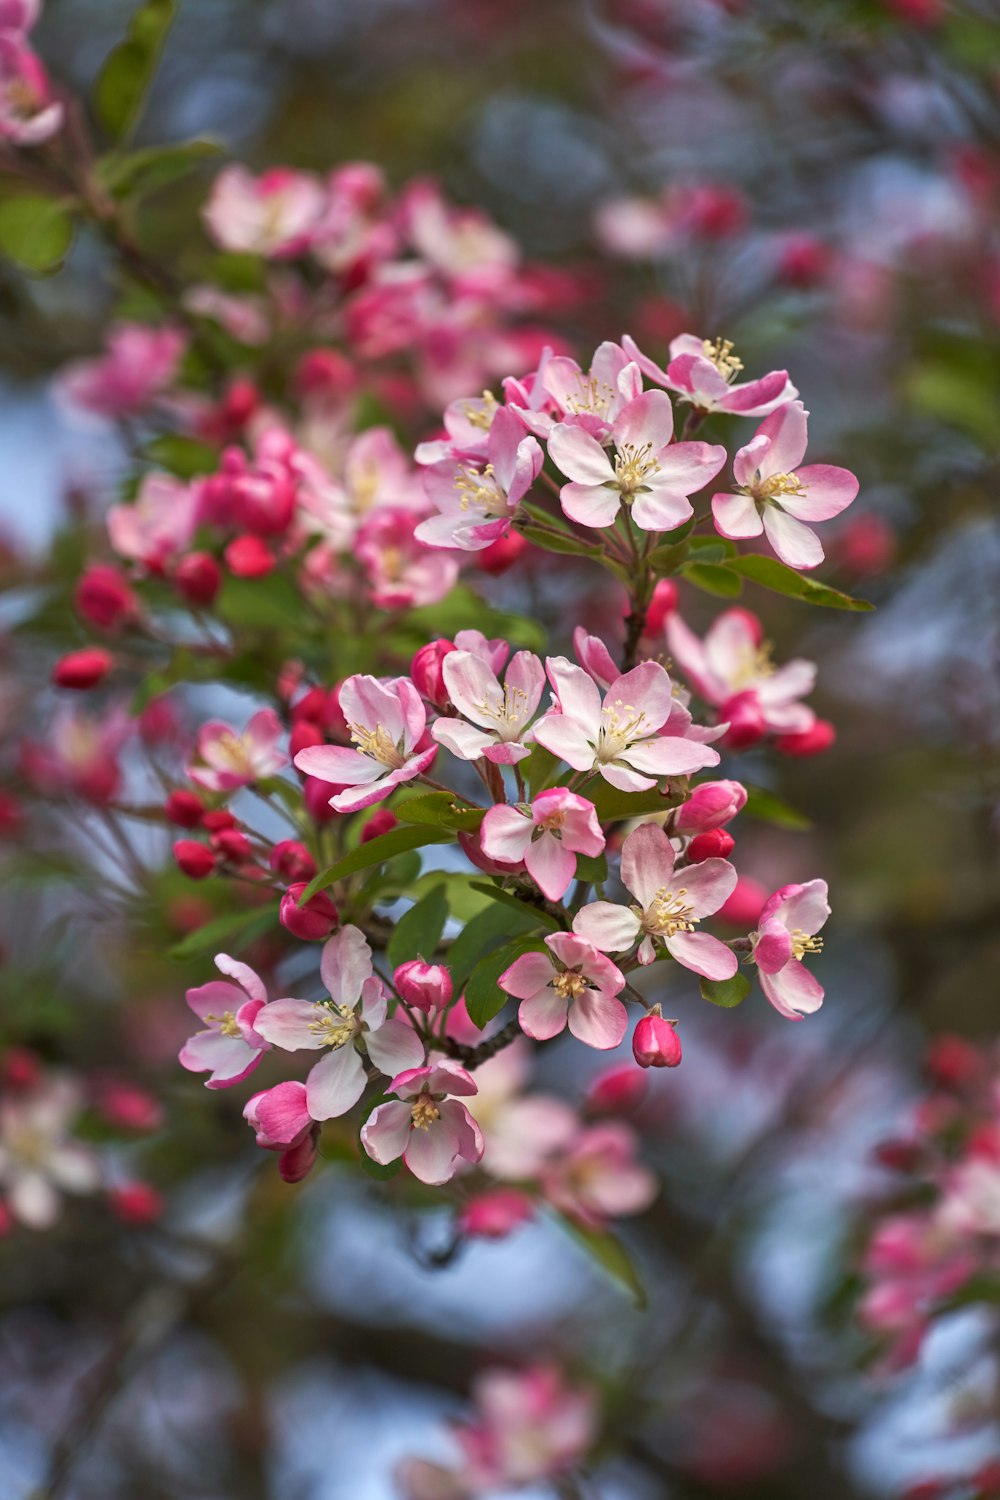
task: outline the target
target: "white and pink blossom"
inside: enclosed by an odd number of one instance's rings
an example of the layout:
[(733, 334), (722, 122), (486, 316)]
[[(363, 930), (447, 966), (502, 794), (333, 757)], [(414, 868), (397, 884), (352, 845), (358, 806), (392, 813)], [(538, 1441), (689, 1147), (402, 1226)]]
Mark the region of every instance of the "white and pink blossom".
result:
[(817, 937), (830, 913), (827, 882), (818, 879), (802, 884), (790, 884), (774, 892), (765, 903), (759, 917), (757, 930), (751, 934), (752, 958), (758, 969), (762, 989), (772, 1006), (788, 1019), (798, 1020), (820, 1008), (824, 997), (823, 988), (802, 962), (806, 955), (822, 951), (822, 939)]
[(196, 749), (202, 763), (190, 765), (187, 770), (191, 780), (213, 792), (228, 792), (273, 775), (287, 763), (287, 755), (278, 747), (284, 731), (274, 709), (262, 709), (252, 716), (242, 732), (221, 721), (210, 721), (200, 728)]
[(197, 486), (187, 484), (167, 473), (151, 472), (144, 476), (135, 501), (112, 506), (107, 515), (107, 528), (112, 547), (120, 557), (136, 562), (152, 573), (162, 573), (192, 543), (200, 518), (200, 492)]
[(798, 657), (776, 668), (758, 618), (740, 607), (721, 612), (700, 641), (676, 612), (668, 617), (665, 628), (667, 645), (676, 665), (699, 696), (718, 709), (721, 721), (745, 720), (748, 706), (761, 731), (773, 734), (801, 733), (810, 729), (815, 722), (815, 713), (799, 700), (813, 690), (816, 674), (815, 663)]
[(427, 546), (480, 550), (505, 535), (519, 503), (540, 473), (543, 461), (542, 449), (511, 412), (501, 407), (489, 427), (484, 463), (479, 457), (451, 459), (436, 463), (425, 471), (425, 492), (440, 513), (420, 523), (414, 535)]
[(550, 901), (560, 901), (576, 874), (576, 854), (594, 857), (604, 850), (605, 840), (592, 802), (558, 786), (539, 793), (531, 804), (497, 805), (488, 810), (481, 826), (481, 847), (487, 858), (512, 864), (523, 861), (528, 873)]
[(136, 414), (146, 409), (154, 398), (168, 388), (175, 378), (188, 341), (187, 335), (176, 327), (167, 326), (158, 328), (136, 323), (122, 323), (112, 328), (108, 335), (104, 355), (71, 363), (59, 376), (59, 390), (77, 407), (103, 417), (117, 418)]
[(216, 966), (227, 979), (211, 981), (186, 992), (188, 1006), (207, 1026), (190, 1038), (178, 1054), (182, 1066), (193, 1072), (210, 1072), (206, 1087), (215, 1089), (228, 1087), (241, 1081), (258, 1066), (270, 1043), (256, 1030), (256, 1023), (267, 1002), (266, 987), (254, 970), (226, 954), (218, 954), (215, 959)]
[(484, 758), (496, 764), (514, 764), (529, 754), (531, 734), (528, 727), (538, 706), (545, 681), (545, 671), (539, 658), (527, 650), (516, 653), (507, 668), (502, 685), (481, 651), (456, 650), (443, 657), (442, 672), (450, 701), (463, 717), (439, 717), (431, 728), (435, 740), (460, 759), (473, 761)]
[(678, 393), (680, 399), (705, 412), (721, 412), (746, 416), (764, 416), (796, 397), (798, 393), (785, 371), (774, 371), (754, 381), (739, 382), (737, 378), (743, 369), (743, 362), (734, 354), (732, 342), (723, 339), (703, 340), (689, 334), (681, 334), (670, 343), (670, 361), (665, 371), (640, 351), (630, 335), (623, 336), (622, 345), (628, 356), (635, 361), (644, 375), (654, 382)]
[(215, 180), (210, 197), (203, 210), (204, 222), (214, 242), (222, 249), (233, 252), (255, 254), (270, 258), (284, 258), (300, 254), (305, 250), (326, 206), (326, 199), (321, 183), (312, 175), (281, 167), (271, 169), (256, 177), (242, 166), (234, 165), (223, 170)]
[(451, 1179), (462, 1161), (475, 1166), (483, 1157), (484, 1141), (480, 1128), (460, 1098), (477, 1094), (476, 1081), (458, 1063), (445, 1059), (432, 1066), (411, 1068), (394, 1077), (387, 1091), (399, 1096), (377, 1107), (361, 1130), (362, 1145), (370, 1157), (383, 1166), (401, 1157), (412, 1174), (429, 1185), (439, 1185)]
[(624, 1035), (628, 1019), (625, 1007), (616, 997), (625, 985), (625, 976), (593, 945), (576, 934), (560, 932), (545, 937), (546, 952), (529, 952), (521, 955), (498, 979), (499, 987), (521, 1002), (517, 1015), (523, 1031), (534, 1040), (546, 1040), (561, 1033), (568, 1025), (572, 1034), (585, 1044), (602, 1050), (618, 1046)]
[(426, 726), (426, 709), (415, 687), (406, 677), (385, 682), (368, 675), (356, 675), (346, 679), (339, 692), (339, 701), (356, 748), (321, 745), (305, 748), (294, 757), (294, 765), (305, 774), (342, 788), (329, 801), (337, 812), (353, 812), (382, 800), (397, 786), (422, 774), (432, 764), (438, 747), (422, 748)]
[(634, 1131), (622, 1121), (606, 1121), (580, 1131), (568, 1150), (547, 1162), (540, 1175), (540, 1187), (545, 1198), (554, 1208), (588, 1228), (605, 1228), (610, 1220), (642, 1212), (652, 1203), (658, 1193), (658, 1182), (654, 1173), (636, 1161), (637, 1141)]

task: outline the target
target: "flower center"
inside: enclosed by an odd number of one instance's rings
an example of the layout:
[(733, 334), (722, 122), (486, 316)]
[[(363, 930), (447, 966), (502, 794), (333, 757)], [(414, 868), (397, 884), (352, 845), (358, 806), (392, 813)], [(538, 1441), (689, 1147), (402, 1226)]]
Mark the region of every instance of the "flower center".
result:
[(660, 468), (659, 462), (653, 455), (652, 444), (648, 442), (642, 445), (624, 444), (616, 452), (614, 463), (617, 486), (623, 494), (631, 495), (640, 492), (648, 492), (649, 487), (643, 482), (648, 474), (658, 472)]
[(499, 404), (491, 391), (485, 389), (482, 393), (482, 406), (478, 406), (470, 402), (464, 403), (462, 409), (463, 415), (468, 423), (474, 427), (486, 431), (490, 429)]
[(242, 1033), (236, 1020), (234, 1012), (227, 1010), (220, 1016), (206, 1013), (205, 1020), (218, 1023), (220, 1032), (223, 1036), (235, 1038), (241, 1037)]
[(732, 383), (744, 367), (743, 362), (733, 354), (733, 341), (718, 339), (703, 341), (703, 354), (715, 367), (728, 383)]
[(500, 693), (496, 693), (477, 702), (476, 706), (483, 715), (495, 721), (502, 737), (507, 732), (513, 731), (516, 736), (526, 716), (527, 706), (527, 694), (523, 689), (506, 683)]
[(455, 476), (454, 485), (460, 496), (460, 507), (462, 511), (477, 509), (494, 516), (505, 516), (510, 508), (507, 498), (494, 477), (493, 464), (488, 464), (481, 470), (462, 465)]
[(805, 954), (822, 952), (823, 946), (823, 941), (822, 937), (808, 935), (800, 929), (793, 929), (790, 934), (792, 949), (792, 957), (800, 962)]
[(678, 932), (692, 932), (697, 919), (693, 917), (693, 909), (686, 903), (687, 889), (682, 887), (675, 893), (669, 889), (660, 887), (648, 910), (644, 915), (644, 925), (649, 932), (672, 939)]
[(798, 476), (794, 473), (780, 473), (771, 476), (764, 480), (757, 479), (750, 492), (756, 499), (774, 502), (781, 496), (803, 496), (805, 492)]
[(556, 976), (552, 982), (552, 987), (561, 998), (568, 1000), (575, 1000), (581, 997), (588, 987), (587, 982), (583, 975), (576, 971), (568, 970)]
[(309, 1023), (309, 1030), (321, 1039), (323, 1045), (336, 1049), (345, 1045), (355, 1037), (357, 1028), (355, 1016), (349, 1007), (328, 1005), (330, 1006), (317, 1005), (317, 1018)]
[(565, 410), (575, 415), (587, 414), (603, 417), (607, 416), (615, 399), (615, 391), (608, 383), (599, 382), (593, 375), (585, 377), (581, 374), (578, 379), (577, 388), (578, 394), (567, 397)]
[(414, 1102), (411, 1108), (411, 1116), (413, 1127), (422, 1130), (427, 1130), (440, 1119), (440, 1110), (429, 1094), (421, 1094)]
[(405, 763), (405, 757), (394, 743), (386, 729), (380, 723), (373, 729), (351, 724), (350, 729), (352, 738), (361, 753), (374, 759), (392, 769), (400, 769)]
[(216, 757), (229, 769), (236, 772), (241, 772), (251, 769), (243, 738), (233, 732), (219, 735), (213, 748)]
[(749, 648), (742, 655), (735, 669), (729, 674), (729, 686), (735, 690), (742, 690), (775, 673), (776, 668), (772, 659), (773, 645), (770, 641), (763, 641), (758, 648)]
[(602, 719), (606, 721), (601, 726), (597, 751), (598, 759), (603, 762), (614, 760), (632, 741), (638, 738), (646, 717), (644, 712), (637, 711), (634, 706), (624, 704), (620, 698), (602, 707)]

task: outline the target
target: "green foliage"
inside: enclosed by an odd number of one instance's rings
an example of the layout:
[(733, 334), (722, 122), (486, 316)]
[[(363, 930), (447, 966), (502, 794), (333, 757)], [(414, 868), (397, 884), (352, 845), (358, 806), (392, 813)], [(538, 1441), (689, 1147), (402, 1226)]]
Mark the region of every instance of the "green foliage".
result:
[(178, 960), (188, 960), (219, 949), (221, 944), (230, 943), (242, 947), (273, 929), (277, 921), (278, 907), (277, 902), (268, 902), (266, 906), (228, 913), (212, 920), (188, 934), (169, 950), (170, 956)]
[(558, 1213), (555, 1217), (557, 1222), (597, 1268), (628, 1294), (638, 1308), (646, 1307), (648, 1298), (644, 1286), (628, 1253), (617, 1236), (608, 1231), (586, 1227)]
[(102, 127), (114, 141), (126, 139), (141, 113), (148, 90), (154, 77), (161, 52), (177, 12), (177, 0), (145, 0), (131, 16), (124, 41), (114, 48), (106, 60), (95, 83), (93, 103), (96, 115)]
[(151, 147), (124, 154), (116, 152), (108, 153), (95, 164), (95, 176), (104, 189), (118, 200), (136, 199), (162, 188), (195, 171), (220, 155), (221, 147), (215, 142), (205, 139), (195, 139), (181, 144)]
[(488, 897), (492, 901), (500, 903), (530, 918), (535, 925), (548, 927), (552, 932), (560, 929), (559, 919), (544, 909), (489, 881), (472, 881), (472, 888)]
[(714, 596), (729, 599), (739, 597), (742, 591), (742, 582), (738, 574), (729, 567), (710, 562), (685, 562), (680, 569), (681, 576), (701, 590)]
[(59, 269), (72, 243), (74, 231), (73, 200), (34, 193), (6, 196), (0, 202), (0, 254), (15, 263), (23, 270), (36, 275), (49, 274)]
[(599, 819), (602, 823), (627, 820), (653, 813), (666, 813), (684, 801), (687, 794), (687, 779), (683, 778), (663, 792), (656, 788), (640, 792), (624, 792), (614, 787), (608, 782), (601, 778), (586, 786), (584, 793), (594, 805)]
[(476, 831), (482, 822), (486, 810), (479, 808), (466, 808), (461, 805), (461, 798), (456, 794), (437, 791), (406, 798), (399, 801), (393, 809), (401, 822), (465, 831)]
[(758, 554), (745, 554), (731, 560), (727, 566), (744, 578), (748, 579), (771, 591), (814, 605), (848, 611), (871, 611), (874, 607), (871, 603), (851, 596), (820, 582), (808, 574), (791, 569), (776, 559)]
[(186, 480), (213, 472), (217, 469), (219, 461), (218, 451), (210, 445), (180, 433), (165, 433), (153, 439), (145, 445), (141, 456), (148, 462)]
[(715, 981), (704, 978), (700, 981), (701, 997), (722, 1008), (733, 1008), (742, 1003), (748, 996), (752, 987), (750, 979), (741, 972), (737, 972), (731, 979)]
[(474, 1025), (482, 1029), (501, 1011), (510, 998), (504, 990), (500, 989), (498, 982), (500, 975), (522, 954), (532, 950), (543, 950), (543, 945), (539, 940), (523, 938), (514, 941), (480, 959), (473, 969), (465, 985), (465, 997), (468, 1013)]
[(449, 909), (445, 885), (442, 883), (434, 886), (405, 913), (397, 923), (389, 939), (386, 950), (389, 961), (393, 968), (405, 962), (420, 957), (430, 961), (441, 939), (449, 914)]
[[(460, 992), (473, 969), (483, 955), (495, 949), (498, 944), (520, 932), (525, 932), (538, 925), (535, 911), (530, 911), (519, 903), (516, 911), (503, 903), (492, 901), (487, 907), (467, 921), (462, 931), (448, 949), (447, 964), (451, 972), (456, 993)], [(481, 885), (477, 888), (481, 891), (485, 888)]]
[(787, 829), (799, 831), (808, 831), (813, 825), (810, 819), (785, 800), (769, 790), (744, 783), (747, 794), (747, 802), (742, 810), (745, 815)]
[(362, 844), (335, 863), (317, 874), (305, 889), (299, 903), (301, 907), (315, 894), (347, 876), (383, 863), (394, 856), (432, 844), (451, 841), (451, 834), (447, 831), (430, 829), (420, 826), (400, 826)]

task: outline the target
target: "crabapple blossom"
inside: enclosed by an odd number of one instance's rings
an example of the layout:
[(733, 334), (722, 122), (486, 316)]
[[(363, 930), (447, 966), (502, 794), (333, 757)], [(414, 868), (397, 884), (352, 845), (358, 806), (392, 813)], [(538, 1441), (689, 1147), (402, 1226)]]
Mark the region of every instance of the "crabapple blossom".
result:
[(686, 775), (719, 762), (718, 752), (681, 734), (662, 733), (676, 707), (670, 678), (661, 665), (648, 660), (612, 681), (602, 702), (600, 690), (587, 672), (562, 657), (548, 659), (546, 668), (553, 691), (553, 705), (533, 728), (534, 739), (577, 771), (598, 774), (621, 791), (649, 790), (661, 777)]
[(473, 1096), (478, 1086), (470, 1074), (456, 1062), (445, 1059), (431, 1066), (410, 1068), (393, 1079), (387, 1091), (399, 1097), (378, 1106), (361, 1129), (361, 1142), (368, 1155), (382, 1166), (401, 1157), (410, 1171), (420, 1180), (432, 1186), (449, 1181), (462, 1161), (475, 1165), (483, 1157), (484, 1141), (480, 1128), (458, 1096)]
[(359, 928), (348, 924), (326, 942), (321, 956), (320, 973), (330, 999), (317, 1002), (295, 999), (274, 1000), (257, 1022), (266, 1041), (285, 1051), (331, 1049), (312, 1067), (306, 1082), (306, 1102), (311, 1118), (321, 1121), (343, 1115), (359, 1100), (367, 1082), (360, 1047), (378, 1070), (390, 1075), (423, 1061), (423, 1046), (413, 1030), (403, 1022), (387, 1016), (387, 1000), (381, 980), (374, 974), (370, 947)]
[(674, 1024), (663, 1018), (661, 1009), (657, 1004), (637, 1024), (633, 1033), (632, 1046), (634, 1059), (641, 1068), (677, 1067), (682, 1058), (681, 1044)]
[(278, 745), (284, 731), (273, 709), (263, 709), (254, 714), (241, 732), (220, 721), (211, 721), (202, 726), (197, 739), (197, 752), (202, 763), (188, 766), (188, 774), (194, 782), (212, 792), (228, 792), (273, 775), (287, 763), (287, 757)]
[(548, 952), (527, 952), (516, 959), (498, 978), (499, 987), (521, 1002), (517, 1015), (522, 1030), (534, 1040), (546, 1040), (559, 1034), (568, 1025), (572, 1034), (585, 1044), (600, 1049), (614, 1048), (621, 1042), (628, 1021), (625, 1007), (616, 997), (625, 984), (624, 975), (595, 946), (578, 935), (562, 932), (548, 935), (544, 940)]
[(407, 677), (383, 682), (371, 676), (357, 675), (348, 678), (340, 688), (339, 701), (356, 748), (320, 745), (301, 750), (293, 760), (299, 771), (342, 788), (330, 800), (330, 806), (337, 812), (352, 812), (382, 800), (397, 786), (422, 774), (431, 765), (437, 752), (436, 745), (421, 749), (426, 727), (426, 711), (419, 694)]
[(700, 442), (672, 442), (673, 414), (669, 397), (664, 392), (648, 391), (627, 402), (615, 416), (610, 433), (613, 452), (609, 452), (596, 437), (579, 425), (559, 424), (551, 432), (548, 445), (551, 458), (571, 482), (561, 487), (560, 502), (565, 515), (580, 525), (597, 528), (611, 527), (624, 503), (638, 528), (649, 531), (669, 531), (681, 525), (694, 514), (689, 498), (718, 474), (726, 460), (726, 449)]
[(806, 955), (821, 951), (822, 939), (816, 936), (830, 915), (827, 882), (818, 879), (802, 884), (791, 884), (781, 888), (768, 898), (759, 914), (757, 930), (751, 934), (752, 960), (756, 964), (764, 994), (777, 1011), (789, 1019), (798, 1020), (818, 1009), (823, 1001), (824, 989), (801, 962)]
[(319, 941), (328, 938), (339, 920), (338, 909), (325, 891), (319, 891), (300, 907), (300, 901), (308, 882), (303, 880), (290, 885), (282, 896), (279, 907), (279, 920), (284, 927), (295, 936), (307, 941)]
[(39, 145), (50, 139), (61, 129), (64, 118), (64, 104), (53, 98), (50, 80), (42, 62), (17, 31), (0, 29), (0, 136), (16, 146), (25, 147)]
[(100, 1168), (90, 1148), (74, 1139), (72, 1129), (85, 1101), (77, 1079), (65, 1073), (39, 1077), (27, 1089), (5, 1093), (0, 1098), (0, 1200), (13, 1217), (32, 1229), (46, 1229), (58, 1219), (61, 1192), (86, 1194), (96, 1190), (100, 1182)]
[(101, 715), (92, 715), (66, 710), (57, 713), (44, 743), (25, 741), (21, 748), (22, 771), (38, 790), (54, 796), (74, 795), (97, 805), (106, 804), (119, 792), (122, 778), (119, 756), (132, 730), (132, 723), (119, 706)]
[(675, 810), (672, 816), (672, 827), (678, 833), (702, 833), (717, 829), (728, 823), (740, 812), (747, 802), (747, 790), (741, 783), (729, 780), (700, 783), (692, 789), (689, 798)]
[(205, 1087), (216, 1089), (239, 1083), (258, 1066), (270, 1043), (255, 1028), (267, 1001), (266, 987), (254, 970), (226, 954), (218, 954), (215, 965), (227, 979), (212, 981), (186, 991), (187, 1003), (201, 1021), (208, 1023), (205, 1029), (192, 1035), (178, 1056), (183, 1067), (194, 1072), (210, 1072)]
[[(606, 341), (595, 351), (589, 372), (585, 373), (573, 358), (558, 356), (547, 359), (539, 371), (540, 384), (554, 404), (564, 424), (579, 427), (603, 443), (611, 433), (616, 419), (625, 406), (642, 394), (641, 373), (619, 345)], [(550, 438), (554, 423), (548, 418), (540, 434)], [(538, 417), (534, 423), (526, 422), (534, 432), (538, 430)], [(519, 413), (525, 420), (526, 414), (522, 409)]]
[(604, 901), (587, 904), (574, 918), (573, 931), (603, 952), (627, 952), (638, 941), (638, 962), (646, 966), (655, 960), (657, 943), (662, 945), (678, 963), (713, 981), (733, 977), (739, 965), (735, 955), (727, 946), (711, 935), (694, 931), (698, 922), (717, 911), (736, 886), (737, 872), (726, 860), (709, 859), (675, 872), (675, 853), (669, 838), (657, 824), (644, 823), (625, 839), (622, 848), (622, 881), (637, 903), (627, 907)]
[(735, 608), (723, 611), (712, 624), (701, 641), (675, 612), (666, 621), (666, 641), (676, 666), (699, 696), (718, 709), (720, 719), (731, 723), (750, 709), (763, 734), (805, 733), (815, 724), (815, 713), (799, 700), (813, 690), (816, 674), (815, 664), (803, 658), (796, 658), (779, 667), (772, 664), (770, 647), (763, 639), (760, 621), (745, 609)]
[(541, 661), (529, 651), (517, 652), (507, 667), (502, 688), (494, 669), (480, 655), (467, 650), (457, 650), (443, 657), (442, 675), (451, 702), (464, 718), (440, 717), (434, 723), (432, 733), (436, 741), (460, 759), (474, 761), (483, 757), (496, 764), (514, 764), (529, 754), (531, 733), (527, 727), (537, 708), (545, 682), (545, 673)]
[(558, 1210), (588, 1228), (605, 1228), (610, 1219), (642, 1212), (651, 1204), (659, 1191), (655, 1173), (635, 1161), (637, 1141), (633, 1130), (622, 1121), (606, 1121), (580, 1130), (568, 1150), (545, 1163), (540, 1176), (540, 1184), (546, 1200)]
[(156, 328), (136, 323), (123, 323), (113, 328), (108, 335), (105, 354), (93, 359), (78, 361), (67, 366), (59, 378), (59, 390), (73, 405), (102, 417), (115, 418), (136, 414), (148, 407), (154, 397), (166, 391), (172, 385), (189, 339), (184, 332), (170, 325)]
[(519, 503), (540, 473), (544, 454), (535, 439), (526, 433), (514, 414), (501, 407), (490, 425), (483, 463), (478, 456), (468, 459), (460, 453), (453, 458), (436, 463), (426, 470), (424, 482), (427, 496), (440, 513), (420, 523), (413, 535), (427, 546), (479, 550), (505, 535)]
[(705, 412), (722, 412), (746, 416), (764, 416), (796, 397), (798, 393), (785, 371), (774, 371), (757, 380), (741, 383), (736, 379), (743, 369), (743, 362), (734, 354), (731, 340), (703, 340), (689, 334), (681, 334), (670, 343), (670, 361), (665, 371), (641, 351), (629, 335), (623, 337), (621, 346), (648, 379), (678, 393), (680, 399)]
[(369, 516), (359, 529), (354, 546), (354, 555), (366, 571), (373, 604), (379, 609), (396, 610), (433, 604), (443, 599), (457, 581), (459, 568), (455, 558), (437, 549), (429, 549), (415, 540), (415, 530), (419, 516), (399, 506), (383, 506)]
[(827, 520), (841, 513), (856, 497), (859, 486), (856, 477), (845, 469), (823, 464), (800, 467), (807, 448), (807, 414), (800, 400), (787, 403), (767, 417), (749, 443), (737, 452), (732, 469), (739, 492), (715, 494), (711, 504), (717, 530), (731, 540), (764, 535), (781, 561), (795, 569), (813, 569), (824, 559), (823, 547), (807, 523)]
[(145, 475), (134, 502), (111, 507), (107, 516), (107, 529), (111, 544), (120, 557), (139, 563), (151, 572), (161, 573), (187, 548), (193, 539), (199, 520), (200, 497), (196, 489), (167, 474), (154, 472)]
[(451, 974), (446, 967), (416, 959), (398, 966), (394, 971), (393, 982), (396, 991), (407, 1004), (425, 1013), (449, 1006), (453, 996), (453, 984)]
[(576, 854), (595, 856), (602, 852), (606, 841), (592, 803), (564, 788), (558, 787), (541, 792), (530, 805), (496, 806), (488, 810), (481, 827), (481, 847), (487, 857), (505, 863), (523, 862), (529, 874), (550, 901), (559, 901), (576, 875)]
[(289, 1080), (251, 1097), (244, 1109), (244, 1117), (254, 1130), (257, 1145), (279, 1153), (279, 1174), (285, 1182), (294, 1183), (304, 1179), (314, 1163), (318, 1148), (319, 1126), (309, 1114), (306, 1104), (306, 1085), (297, 1080)]
[(203, 217), (210, 235), (218, 246), (227, 251), (256, 254), (269, 258), (281, 258), (298, 255), (306, 248), (325, 206), (325, 197), (321, 183), (311, 175), (280, 167), (269, 170), (257, 177), (238, 164), (225, 169), (216, 177), (209, 200), (203, 210)]

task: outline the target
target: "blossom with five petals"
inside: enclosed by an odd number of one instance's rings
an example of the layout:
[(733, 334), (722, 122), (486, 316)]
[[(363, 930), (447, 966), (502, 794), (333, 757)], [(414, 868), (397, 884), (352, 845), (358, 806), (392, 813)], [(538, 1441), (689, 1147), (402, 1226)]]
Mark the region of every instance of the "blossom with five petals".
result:
[(681, 399), (706, 412), (716, 411), (747, 416), (765, 416), (799, 394), (784, 370), (771, 372), (757, 380), (739, 383), (737, 376), (742, 372), (743, 363), (733, 352), (733, 344), (727, 340), (703, 340), (691, 334), (681, 334), (670, 343), (670, 361), (665, 371), (641, 352), (628, 334), (623, 337), (622, 345), (629, 357), (634, 360), (647, 378), (678, 393)]
[(227, 792), (272, 775), (287, 763), (287, 756), (277, 746), (284, 730), (273, 709), (262, 709), (253, 715), (241, 733), (221, 721), (210, 721), (200, 728), (196, 749), (204, 764), (188, 766), (188, 774), (191, 780), (213, 792)]
[(561, 786), (540, 792), (530, 805), (497, 805), (488, 810), (481, 826), (481, 847), (487, 858), (504, 863), (516, 864), (523, 861), (528, 873), (548, 900), (559, 901), (565, 893), (576, 873), (576, 853), (594, 857), (604, 850), (605, 839), (592, 803)]
[(723, 721), (731, 718), (727, 707), (740, 698), (739, 708), (746, 704), (748, 694), (759, 715), (761, 729), (775, 734), (796, 733), (810, 729), (816, 720), (812, 710), (797, 700), (812, 690), (816, 674), (815, 663), (798, 657), (777, 668), (771, 661), (769, 646), (763, 641), (760, 623), (749, 611), (736, 607), (720, 614), (710, 627), (703, 640), (699, 640), (675, 611), (666, 621), (666, 641), (674, 661), (692, 688), (708, 703), (718, 708)]
[(437, 752), (436, 747), (418, 748), (426, 729), (426, 710), (419, 693), (407, 677), (383, 682), (371, 676), (358, 674), (346, 679), (339, 692), (339, 702), (357, 749), (340, 746), (318, 745), (301, 750), (294, 758), (295, 767), (307, 775), (343, 788), (329, 800), (337, 812), (352, 812), (384, 799), (396, 786), (422, 774), (431, 764)]
[(179, 1054), (180, 1063), (191, 1072), (210, 1072), (206, 1088), (224, 1088), (240, 1082), (257, 1067), (270, 1043), (256, 1030), (256, 1022), (267, 1001), (266, 987), (254, 970), (226, 954), (217, 954), (215, 965), (228, 979), (212, 981), (186, 991), (187, 1004), (207, 1027), (190, 1038)]
[(534, 438), (526, 435), (516, 416), (505, 408), (498, 409), (489, 428), (484, 464), (480, 456), (459, 457), (434, 464), (425, 473), (425, 491), (440, 513), (421, 522), (414, 534), (426, 546), (481, 550), (506, 534), (518, 504), (541, 471), (543, 460), (542, 450)]
[(484, 1138), (478, 1125), (458, 1096), (476, 1095), (476, 1081), (456, 1062), (445, 1059), (432, 1066), (411, 1068), (394, 1077), (387, 1091), (399, 1096), (377, 1107), (361, 1130), (361, 1143), (369, 1156), (383, 1166), (400, 1157), (416, 1178), (430, 1185), (440, 1185), (451, 1179), (462, 1160), (474, 1165), (483, 1157)]
[(517, 1015), (522, 1030), (534, 1040), (545, 1040), (561, 1033), (568, 1024), (571, 1033), (587, 1045), (604, 1050), (618, 1046), (627, 1027), (627, 1011), (617, 996), (625, 984), (625, 977), (612, 962), (593, 945), (576, 934), (558, 932), (544, 938), (548, 953), (530, 952), (520, 955), (498, 979), (499, 988), (521, 1001)]
[(526, 650), (516, 653), (506, 670), (502, 687), (494, 671), (480, 651), (456, 650), (443, 657), (442, 672), (450, 700), (464, 718), (440, 717), (433, 723), (432, 734), (436, 740), (460, 759), (474, 761), (483, 758), (497, 764), (514, 764), (529, 754), (527, 727), (537, 708), (545, 682), (544, 668), (538, 657)]

